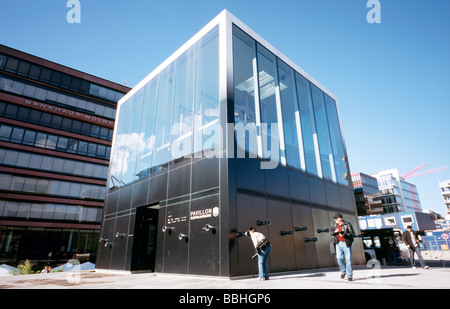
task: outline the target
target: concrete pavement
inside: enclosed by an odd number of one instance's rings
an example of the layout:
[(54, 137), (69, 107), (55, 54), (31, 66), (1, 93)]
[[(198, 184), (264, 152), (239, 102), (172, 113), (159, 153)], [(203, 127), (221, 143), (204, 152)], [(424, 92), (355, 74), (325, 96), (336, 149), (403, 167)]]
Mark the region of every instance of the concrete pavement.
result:
[(0, 277), (0, 289), (166, 289), (187, 289), (191, 290), (202, 289), (236, 289), (240, 290), (275, 289), (417, 289), (450, 289), (450, 267), (442, 267), (441, 263), (429, 261), (430, 269), (424, 270), (419, 267), (415, 269), (404, 266), (383, 266), (371, 269), (361, 266), (354, 266), (354, 281), (350, 282), (340, 279), (340, 274), (337, 268), (301, 271), (284, 274), (272, 274), (269, 281), (260, 281), (256, 278), (245, 278), (233, 280), (209, 277), (164, 274), (154, 273), (134, 273), (136, 274), (103, 272), (34, 274), (30, 275)]

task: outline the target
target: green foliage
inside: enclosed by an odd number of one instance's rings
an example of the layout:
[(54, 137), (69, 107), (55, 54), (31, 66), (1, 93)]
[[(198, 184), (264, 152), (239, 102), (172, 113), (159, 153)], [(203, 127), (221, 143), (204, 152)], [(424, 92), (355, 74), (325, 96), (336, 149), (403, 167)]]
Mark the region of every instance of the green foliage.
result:
[(13, 274), (20, 275), (33, 274), (36, 272), (33, 270), (33, 266), (28, 259), (24, 262), (24, 263), (17, 266), (18, 270), (19, 268), (18, 274), (17, 272)]

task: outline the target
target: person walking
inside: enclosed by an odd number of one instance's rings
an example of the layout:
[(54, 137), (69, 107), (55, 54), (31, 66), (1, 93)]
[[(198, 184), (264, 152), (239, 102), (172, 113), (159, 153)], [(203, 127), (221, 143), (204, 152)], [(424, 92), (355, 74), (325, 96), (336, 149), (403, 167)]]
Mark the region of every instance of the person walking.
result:
[(420, 265), (421, 263), (422, 268), (426, 269), (430, 268), (425, 263), (422, 257), (419, 245), (419, 241), (417, 238), (417, 234), (412, 230), (412, 226), (408, 224), (407, 229), (403, 236), (404, 240), (404, 241), (408, 248), (409, 248), (410, 258), (411, 267), (416, 269), (415, 264), (414, 253), (416, 253), (419, 259)]
[(255, 227), (250, 227), (248, 231), (248, 235), (251, 239), (255, 249), (255, 253), (254, 257), (258, 256), (258, 260), (259, 278), (260, 281), (269, 280), (269, 277), (267, 265), (267, 261), (271, 252), (272, 248), (271, 244), (263, 234), (256, 231)]
[(331, 228), (331, 233), (336, 250), (336, 256), (338, 264), (340, 269), (341, 275), (341, 279), (344, 279), (346, 275), (349, 282), (353, 280), (353, 274), (351, 258), (352, 251), (351, 248), (354, 238), (355, 233), (353, 227), (350, 222), (344, 221), (341, 213), (336, 213), (334, 217), (335, 224)]

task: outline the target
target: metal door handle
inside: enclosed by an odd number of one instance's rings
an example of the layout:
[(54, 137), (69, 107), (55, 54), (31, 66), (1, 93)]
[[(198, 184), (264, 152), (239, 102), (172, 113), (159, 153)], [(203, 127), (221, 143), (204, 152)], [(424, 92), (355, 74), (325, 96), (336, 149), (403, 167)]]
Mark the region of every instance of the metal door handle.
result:
[(302, 228), (296, 227), (295, 226), (295, 231), (306, 231), (307, 230), (307, 226), (303, 227), (300, 227)]
[(288, 235), (292, 235), (295, 233), (291, 230), (287, 231), (282, 231), (280, 232), (281, 236)]
[(257, 219), (256, 223), (258, 226), (261, 225), (269, 225), (270, 227), (271, 223), (271, 221), (272, 220), (268, 219), (264, 221), (258, 220)]
[(305, 240), (304, 238), (305, 242), (317, 242), (318, 241), (317, 237), (313, 237), (315, 238), (305, 238)]
[(317, 229), (317, 233), (328, 233), (329, 232), (329, 228), (325, 228), (327, 229)]

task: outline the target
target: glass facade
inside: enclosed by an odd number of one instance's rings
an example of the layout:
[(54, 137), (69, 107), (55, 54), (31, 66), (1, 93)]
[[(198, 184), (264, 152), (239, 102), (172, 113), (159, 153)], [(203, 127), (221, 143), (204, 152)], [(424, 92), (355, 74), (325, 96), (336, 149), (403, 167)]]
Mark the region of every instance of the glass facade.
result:
[(118, 121), (114, 142), (114, 148), (112, 152), (111, 178), (118, 180), (118, 187), (124, 186), (167, 171), (170, 162), (185, 160), (189, 161), (193, 157), (201, 158), (215, 150), (218, 145), (219, 116), (218, 45), (218, 28), (209, 33), (151, 80), (135, 94), (120, 105)]
[[(357, 228), (355, 201), (350, 183), (348, 164), (335, 96), (327, 90), (225, 10), (176, 52), (119, 102), (117, 122), (113, 140), (104, 214), (98, 254), (98, 268), (117, 269), (130, 271), (143, 269), (162, 272), (233, 277), (255, 273), (257, 265), (248, 257), (253, 255), (251, 245), (236, 235), (254, 225), (267, 236), (274, 247), (270, 264), (271, 272), (335, 266), (335, 257), (330, 254), (329, 233), (321, 233), (330, 227), (334, 213), (339, 212)], [(353, 259), (360, 264), (364, 259), (362, 242), (355, 241)]]
[[(235, 125), (241, 124), (247, 129), (248, 137), (236, 136), (238, 146), (247, 153), (249, 157), (259, 156), (264, 159), (274, 155), (280, 165), (311, 174), (327, 180), (347, 186), (349, 182), (347, 160), (344, 149), (338, 114), (335, 100), (245, 33), (235, 26), (233, 32), (233, 61), (235, 105)], [(278, 148), (278, 152), (274, 154), (274, 147)]]

